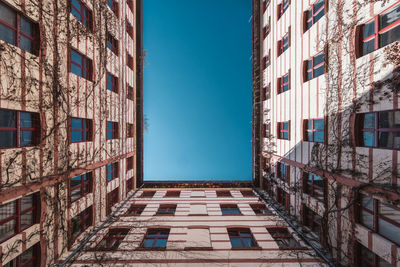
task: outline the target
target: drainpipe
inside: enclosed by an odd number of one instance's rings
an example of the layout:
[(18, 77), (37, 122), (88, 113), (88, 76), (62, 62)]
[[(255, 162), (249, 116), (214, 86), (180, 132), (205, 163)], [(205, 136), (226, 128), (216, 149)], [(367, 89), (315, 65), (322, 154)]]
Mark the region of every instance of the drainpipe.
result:
[(262, 200), (274, 209), (274, 210), (291, 228), (300, 236), (302, 240), (316, 252), (330, 267), (336, 267), (336, 266), (325, 254), (308, 239), (291, 221), (282, 213), (276, 208), (276, 206), (261, 193), (259, 191), (256, 187), (253, 187), (253, 188)]
[(118, 206), (116, 210), (113, 211), (101, 225), (100, 225), (87, 237), (85, 239), (66, 259), (58, 266), (60, 267), (64, 267), (74, 256), (80, 252), (84, 246), (88, 243), (90, 239), (94, 236), (106, 225), (121, 208), (123, 208), (128, 201), (135, 196), (138, 191), (142, 189), (143, 185), (143, 184), (133, 192), (133, 194), (128, 197), (123, 203)]

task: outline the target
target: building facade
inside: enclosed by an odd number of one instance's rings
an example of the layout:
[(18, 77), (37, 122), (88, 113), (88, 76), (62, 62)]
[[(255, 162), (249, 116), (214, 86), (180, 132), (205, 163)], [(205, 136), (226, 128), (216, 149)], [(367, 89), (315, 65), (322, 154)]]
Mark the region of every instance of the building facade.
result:
[(145, 188), (137, 190), (136, 194), (120, 207), (113, 219), (107, 222), (74, 257), (71, 261), (71, 266), (84, 266), (100, 264), (106, 266), (249, 266), (324, 266), (320, 259), (269, 206), (259, 200), (259, 196), (248, 187), (230, 188), (228, 182), (223, 188), (211, 183), (205, 184), (162, 184), (145, 184)]
[(0, 179), (0, 236), (1, 266), (51, 266), (63, 254), (80, 241), (91, 228), (109, 215), (114, 204), (125, 199), (129, 191), (136, 187), (137, 156), (136, 149), (142, 146), (136, 137), (141, 130), (141, 2), (136, 0), (114, 0), (102, 1), (80, 0), (0, 0), (0, 7)]
[(254, 166), (258, 173), (257, 184), (281, 205), (287, 216), (298, 223), (305, 233), (339, 265), (348, 266), (399, 266), (400, 248), (400, 237), (399, 144), (400, 111), (398, 105), (399, 75), (400, 1), (304, 0), (297, 1), (282, 0), (253, 1), (253, 53), (254, 65), (253, 74), (254, 104), (258, 114), (258, 125), (254, 126), (253, 142), (263, 150), (254, 157)]

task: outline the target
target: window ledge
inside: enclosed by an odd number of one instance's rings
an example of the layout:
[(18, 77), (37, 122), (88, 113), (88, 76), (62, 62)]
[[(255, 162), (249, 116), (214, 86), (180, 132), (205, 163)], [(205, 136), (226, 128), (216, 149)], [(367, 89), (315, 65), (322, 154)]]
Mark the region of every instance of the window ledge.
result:
[(262, 247), (258, 246), (254, 247), (232, 247), (232, 250), (262, 250)]
[(309, 248), (305, 247), (279, 247), (280, 250), (309, 250)]
[(136, 248), (136, 250), (143, 251), (164, 251), (167, 249), (165, 248), (149, 248), (140, 247)]
[(184, 250), (192, 250), (201, 251), (205, 250), (210, 251), (208, 250), (213, 250), (213, 247), (185, 247)]

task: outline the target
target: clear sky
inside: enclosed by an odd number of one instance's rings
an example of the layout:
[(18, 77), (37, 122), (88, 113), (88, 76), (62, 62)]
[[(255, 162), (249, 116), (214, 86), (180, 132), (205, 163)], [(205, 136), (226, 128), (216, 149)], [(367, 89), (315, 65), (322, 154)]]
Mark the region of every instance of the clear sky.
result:
[(143, 0), (144, 47), (147, 54), (144, 71), (144, 114), (148, 121), (148, 128), (144, 135), (144, 180), (251, 180), (252, 170), (251, 125), (252, 99), (251, 62), (251, 0)]

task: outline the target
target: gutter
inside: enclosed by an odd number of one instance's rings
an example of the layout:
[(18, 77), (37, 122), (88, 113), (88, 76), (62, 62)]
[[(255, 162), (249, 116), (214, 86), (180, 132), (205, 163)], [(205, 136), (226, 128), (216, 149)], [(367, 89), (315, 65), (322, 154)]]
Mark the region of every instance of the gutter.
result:
[(275, 205), (271, 201), (266, 198), (259, 192), (258, 188), (253, 187), (253, 189), (265, 203), (272, 207), (275, 212), (296, 232), (302, 240), (316, 252), (318, 256), (319, 256), (331, 267), (336, 267), (336, 266), (320, 249), (316, 246), (298, 229), (284, 214), (279, 211)]
[(83, 242), (60, 264), (59, 267), (64, 267), (74, 256), (78, 254), (89, 241), (94, 236), (109, 222), (120, 209), (124, 207), (127, 202), (135, 196), (138, 191), (142, 189), (143, 185), (142, 185), (134, 191), (132, 195), (125, 199), (123, 203), (118, 206), (107, 218), (104, 222), (99, 225), (89, 236), (85, 238)]

